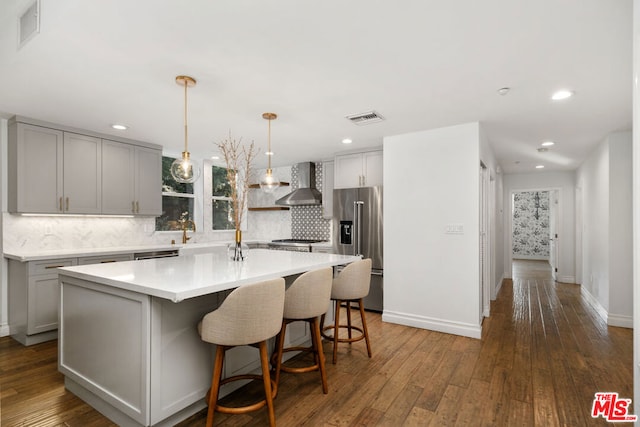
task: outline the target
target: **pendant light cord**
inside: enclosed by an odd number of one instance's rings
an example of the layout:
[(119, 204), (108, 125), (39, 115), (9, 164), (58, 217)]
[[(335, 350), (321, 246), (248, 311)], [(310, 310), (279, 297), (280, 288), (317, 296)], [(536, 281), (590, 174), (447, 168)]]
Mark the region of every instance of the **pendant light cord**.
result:
[(268, 160), (268, 170), (271, 171), (271, 158), (272, 154), (271, 149), (271, 118), (269, 118), (268, 121), (268, 153), (269, 151)]
[(187, 114), (187, 91), (188, 83), (186, 79), (183, 81), (184, 85), (184, 128), (185, 148), (184, 152), (188, 152), (188, 135)]

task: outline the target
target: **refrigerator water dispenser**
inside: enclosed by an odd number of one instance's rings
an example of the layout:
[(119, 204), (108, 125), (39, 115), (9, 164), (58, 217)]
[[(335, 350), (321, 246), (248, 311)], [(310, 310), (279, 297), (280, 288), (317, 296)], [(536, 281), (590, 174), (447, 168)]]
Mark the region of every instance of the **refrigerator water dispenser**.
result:
[(352, 245), (352, 239), (353, 221), (340, 221), (339, 243), (345, 245)]

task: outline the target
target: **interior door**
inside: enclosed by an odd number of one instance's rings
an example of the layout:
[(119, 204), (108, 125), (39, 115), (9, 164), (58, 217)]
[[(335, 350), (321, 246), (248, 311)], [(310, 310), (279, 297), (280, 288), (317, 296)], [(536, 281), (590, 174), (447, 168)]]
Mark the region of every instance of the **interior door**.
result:
[(480, 173), (479, 179), (480, 185), (479, 192), (480, 196), (479, 199), (480, 203), (479, 210), (479, 259), (479, 297), (480, 323), (482, 323), (483, 317), (489, 317), (490, 313), (490, 270), (489, 231), (489, 186), (490, 178), (488, 169), (481, 161), (479, 173)]
[(558, 259), (558, 218), (559, 194), (558, 190), (551, 190), (549, 193), (549, 263), (551, 267), (552, 276), (554, 281), (557, 281)]

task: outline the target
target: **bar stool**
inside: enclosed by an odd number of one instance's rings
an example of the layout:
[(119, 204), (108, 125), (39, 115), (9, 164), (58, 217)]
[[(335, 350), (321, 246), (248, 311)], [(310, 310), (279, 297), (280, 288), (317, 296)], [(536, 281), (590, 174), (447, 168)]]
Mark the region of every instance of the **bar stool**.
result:
[[(337, 363), (337, 344), (340, 342), (346, 342), (350, 343), (365, 340), (369, 359), (372, 355), (363, 304), (363, 298), (369, 294), (372, 259), (364, 259), (347, 265), (338, 275), (333, 281), (331, 297), (335, 305), (335, 321), (334, 325), (324, 326), (325, 314), (323, 314), (321, 320), (322, 336), (333, 341), (333, 364)], [(351, 303), (358, 303), (362, 324), (362, 328), (352, 325), (351, 316)], [(340, 310), (343, 302), (346, 302), (347, 325), (340, 324)], [(347, 329), (348, 334), (348, 338), (339, 338), (339, 332), (340, 328)], [(333, 337), (324, 333), (330, 329), (334, 330)], [(357, 336), (353, 337), (351, 332), (355, 330), (361, 333)]]
[[(327, 394), (328, 390), (325, 366), (325, 360), (323, 350), (319, 322), (319, 317), (326, 312), (330, 302), (333, 272), (332, 268), (325, 268), (301, 274), (285, 292), (285, 304), (281, 330), (278, 336), (277, 351), (274, 355), (276, 368), (275, 381), (277, 390), (281, 371), (292, 373), (303, 373), (317, 370), (320, 371), (323, 393)], [(309, 322), (312, 341), (311, 347), (296, 346), (284, 348), (284, 344), (287, 325), (297, 321)], [(282, 360), (283, 353), (289, 351), (305, 351), (314, 353), (314, 365), (302, 367), (290, 367), (283, 365)]]
[[(232, 414), (239, 414), (254, 411), (267, 405), (270, 426), (275, 426), (275, 418), (273, 402), (275, 383), (270, 377), (267, 349), (267, 340), (277, 335), (281, 325), (284, 306), (285, 279), (279, 278), (237, 288), (230, 293), (219, 308), (205, 315), (198, 326), (202, 341), (217, 344), (211, 386), (207, 397), (208, 403), (207, 427), (213, 426), (214, 411)], [(251, 405), (235, 408), (222, 406), (217, 403), (220, 386), (233, 381), (246, 379), (263, 379), (265, 399)], [(258, 344), (262, 370), (262, 375), (237, 375), (221, 380), (223, 363), (226, 351), (236, 346)]]

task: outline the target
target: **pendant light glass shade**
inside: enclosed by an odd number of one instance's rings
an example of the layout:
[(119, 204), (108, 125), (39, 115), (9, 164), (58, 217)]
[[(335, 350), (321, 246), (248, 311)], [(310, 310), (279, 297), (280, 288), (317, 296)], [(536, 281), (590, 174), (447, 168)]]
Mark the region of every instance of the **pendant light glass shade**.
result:
[(200, 176), (201, 171), (199, 167), (191, 161), (189, 152), (182, 152), (182, 158), (174, 160), (171, 166), (170, 172), (175, 181), (182, 183), (192, 183), (196, 181)]
[(193, 162), (190, 158), (190, 154), (188, 150), (188, 136), (187, 113), (187, 88), (190, 86), (195, 86), (196, 82), (192, 77), (186, 76), (176, 76), (176, 83), (184, 86), (184, 150), (180, 159), (177, 159), (172, 163), (170, 171), (174, 180), (180, 183), (194, 183), (200, 176), (201, 171), (198, 165)]
[(259, 184), (261, 189), (265, 192), (271, 193), (280, 186), (280, 182), (277, 176), (273, 172), (271, 168), (271, 158), (272, 154), (271, 147), (271, 120), (277, 119), (277, 115), (274, 113), (267, 112), (262, 115), (264, 119), (268, 120), (268, 148), (267, 155), (269, 156), (268, 163), (268, 167), (265, 174), (261, 179)]

